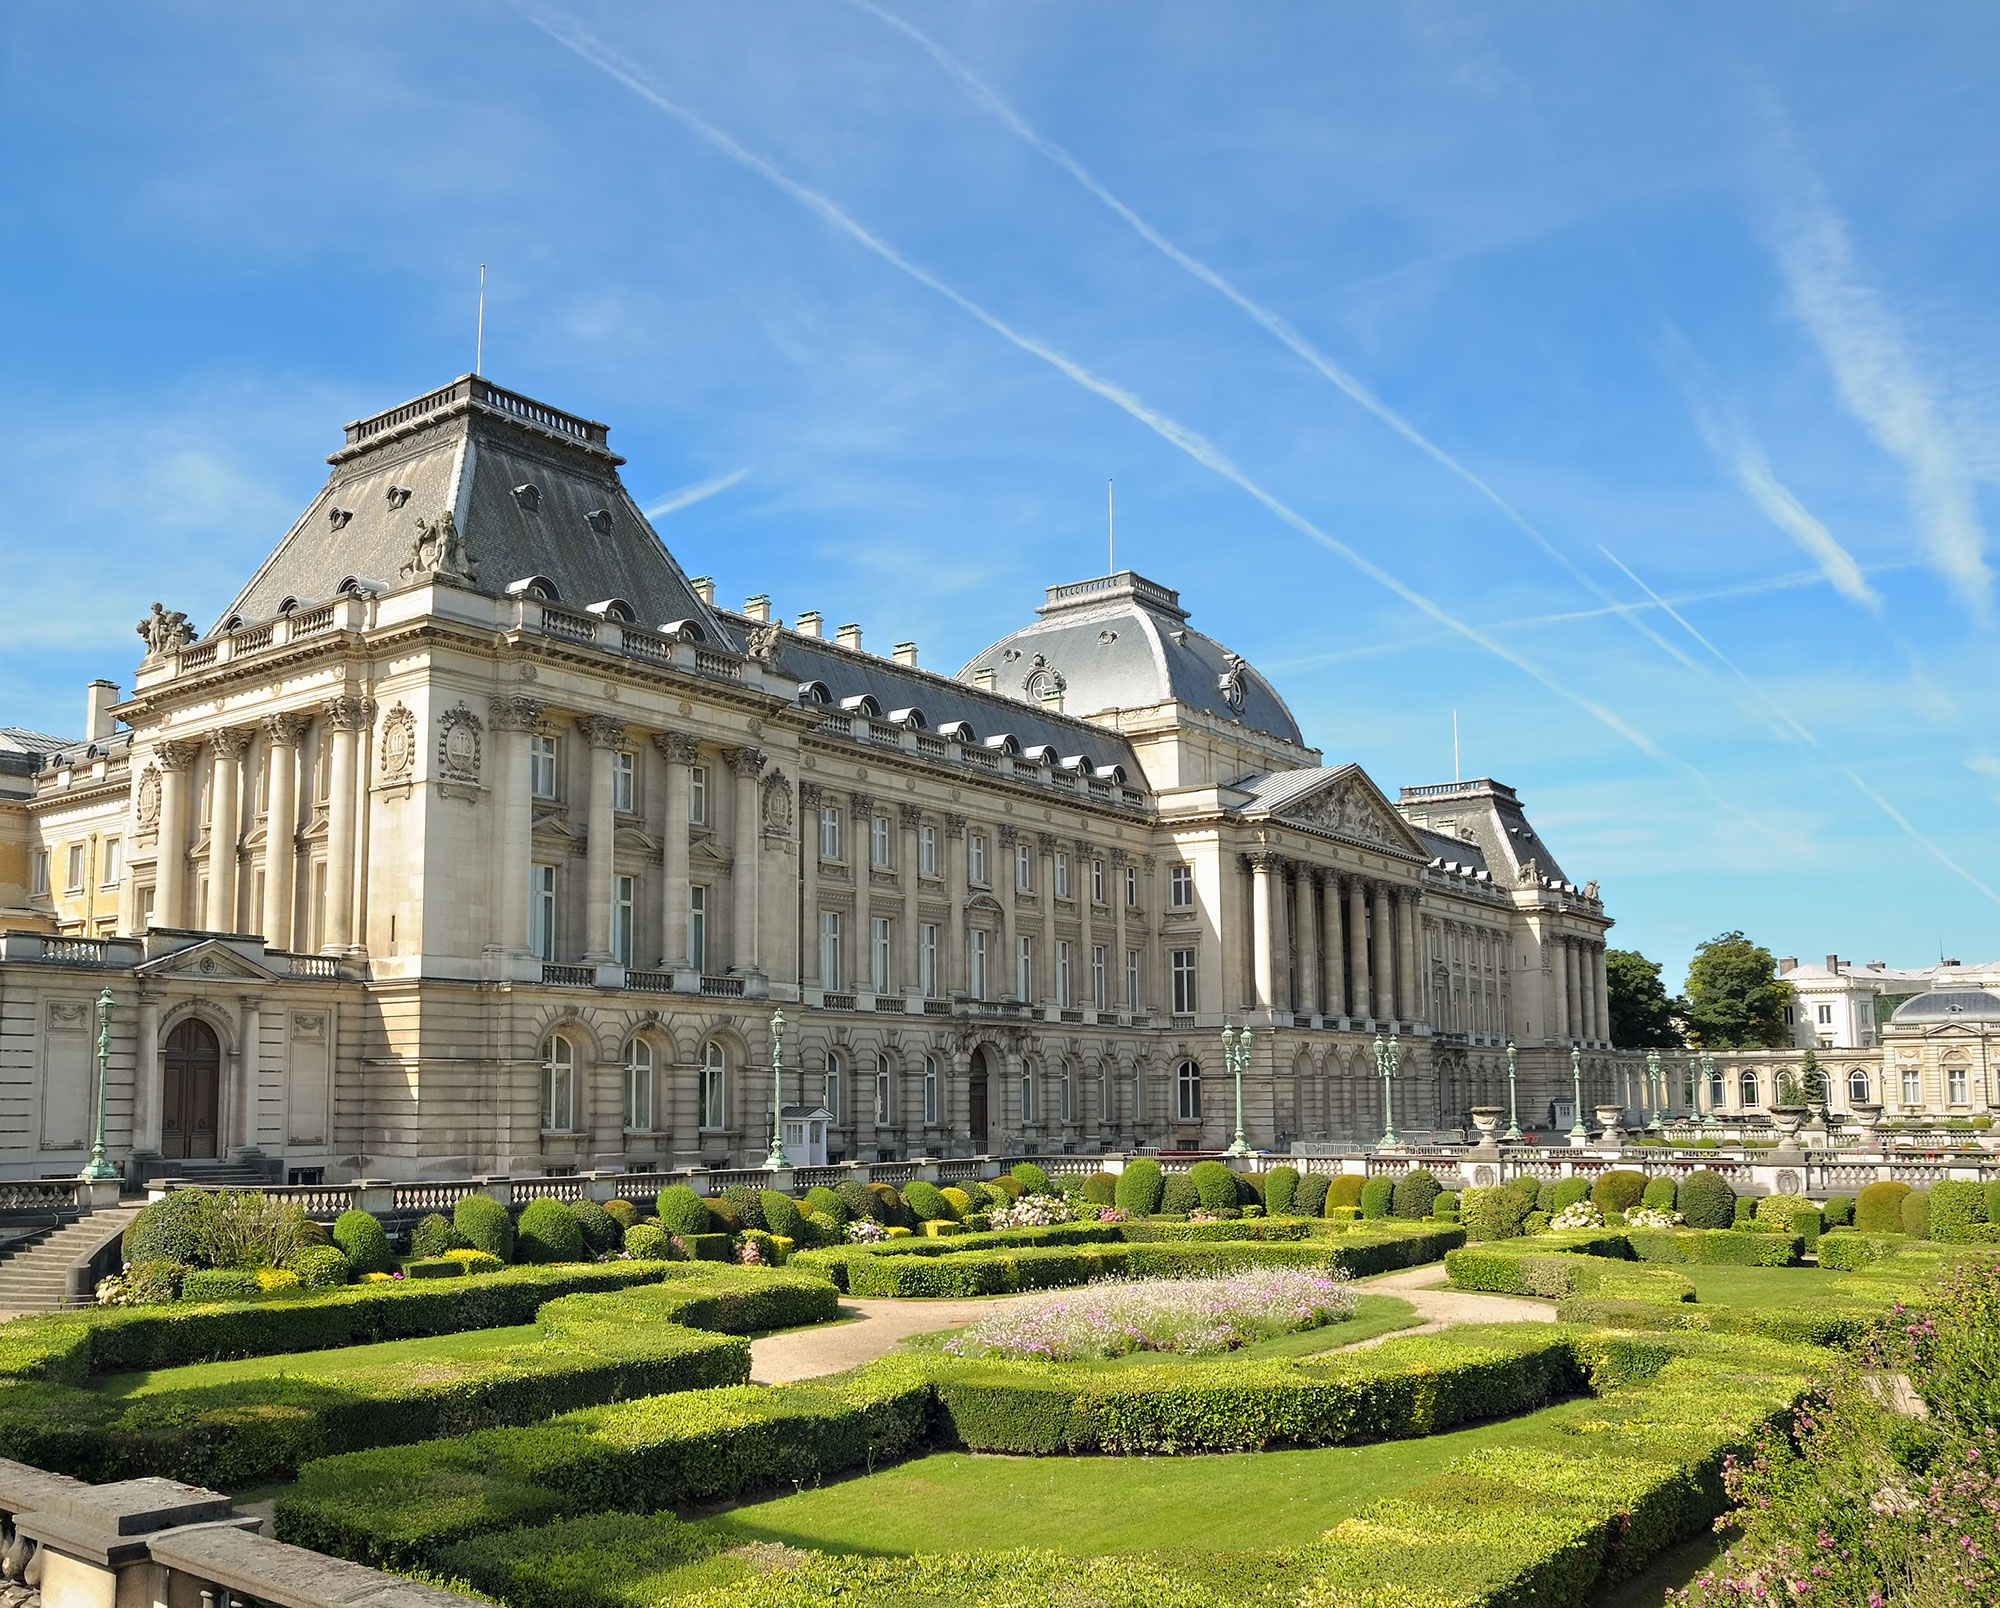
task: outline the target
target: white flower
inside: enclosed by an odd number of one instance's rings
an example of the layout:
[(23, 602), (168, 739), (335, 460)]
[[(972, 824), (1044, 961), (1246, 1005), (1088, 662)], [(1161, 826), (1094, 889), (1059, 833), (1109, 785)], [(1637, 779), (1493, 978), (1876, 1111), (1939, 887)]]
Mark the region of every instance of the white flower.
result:
[(1558, 1231), (1600, 1228), (1604, 1226), (1604, 1218), (1598, 1208), (1587, 1198), (1573, 1203), (1554, 1216), (1549, 1225), (1551, 1231)]

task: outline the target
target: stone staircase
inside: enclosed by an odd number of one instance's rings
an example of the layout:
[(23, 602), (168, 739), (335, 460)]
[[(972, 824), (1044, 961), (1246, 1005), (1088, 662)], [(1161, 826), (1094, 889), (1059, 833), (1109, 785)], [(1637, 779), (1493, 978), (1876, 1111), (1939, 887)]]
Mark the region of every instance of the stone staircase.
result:
[(0, 1259), (0, 1314), (51, 1311), (67, 1304), (70, 1267), (87, 1260), (123, 1232), (140, 1210), (138, 1205), (91, 1213), (16, 1247)]
[(274, 1180), (266, 1170), (248, 1163), (203, 1161), (169, 1164), (172, 1170), (159, 1172), (149, 1183), (174, 1180), (214, 1187), (261, 1189), (283, 1179)]

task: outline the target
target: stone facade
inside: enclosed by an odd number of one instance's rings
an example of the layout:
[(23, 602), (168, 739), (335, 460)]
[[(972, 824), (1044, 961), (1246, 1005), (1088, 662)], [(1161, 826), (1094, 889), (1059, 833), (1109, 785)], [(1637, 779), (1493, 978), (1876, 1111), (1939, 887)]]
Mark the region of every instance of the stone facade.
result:
[(1517, 1042), (1522, 1119), (1545, 1122), (1580, 1050), (1588, 1105), (1618, 1086), (1603, 975), (1607, 917), (1595, 886), (1570, 883), (1507, 787), (1487, 780), (1382, 792), (1356, 764), (1325, 765), (1256, 669), (1191, 627), (1175, 592), (1129, 572), (1051, 588), (1037, 619), (948, 677), (919, 668), (910, 643), (882, 657), (808, 612), (784, 627), (761, 596), (731, 613), (669, 556), (624, 488), (603, 426), (468, 378), (349, 428), (326, 486), (209, 632), (156, 607), (131, 695), (96, 684), (83, 741), (21, 737), (13, 770), (0, 744), (0, 1062), (0, 1175), (68, 1169), (91, 1101), (98, 992), (112, 992), (107, 1133), (111, 1158), (154, 1175), (227, 1159), (327, 1179), (756, 1162), (770, 1135), (772, 1011), (785, 1011), (784, 1100), (826, 1104), (835, 1158), (1224, 1145), (1236, 1119), (1218, 1036), (1226, 1021), (1253, 1029), (1244, 1123), (1254, 1145), (1376, 1137), (1384, 1124), (1377, 1040), (1395, 1044), (1395, 1121), (1404, 1132), (1457, 1128), (1471, 1105), (1506, 1100), (1505, 1043)]

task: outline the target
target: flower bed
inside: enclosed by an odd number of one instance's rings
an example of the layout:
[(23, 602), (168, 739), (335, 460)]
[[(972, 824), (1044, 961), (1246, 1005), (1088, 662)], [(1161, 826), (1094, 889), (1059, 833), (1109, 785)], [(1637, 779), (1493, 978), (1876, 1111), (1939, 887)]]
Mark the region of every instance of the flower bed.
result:
[(956, 1357), (1056, 1361), (1103, 1359), (1146, 1350), (1212, 1356), (1261, 1339), (1323, 1326), (1352, 1316), (1357, 1300), (1344, 1271), (1273, 1267), (1185, 1278), (1154, 1279), (1100, 1284), (998, 1313), (968, 1328), (945, 1345), (944, 1352)]

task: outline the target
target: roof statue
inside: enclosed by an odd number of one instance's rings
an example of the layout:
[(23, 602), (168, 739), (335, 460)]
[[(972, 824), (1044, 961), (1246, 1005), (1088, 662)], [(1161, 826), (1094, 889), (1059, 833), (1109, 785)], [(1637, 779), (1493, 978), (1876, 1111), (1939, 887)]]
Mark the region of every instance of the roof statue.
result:
[(401, 578), (410, 579), (425, 575), (476, 582), (476, 569), (457, 530), (451, 510), (447, 507), (430, 520), (419, 517), (416, 521), (416, 532), (409, 557), (398, 571)]
[(148, 658), (164, 654), (193, 640), (194, 633), (184, 612), (167, 610), (155, 600), (149, 614), (137, 624), (137, 634), (146, 642)]

